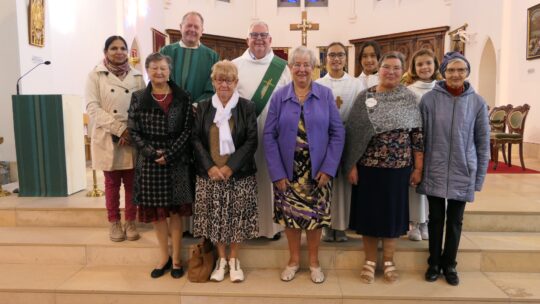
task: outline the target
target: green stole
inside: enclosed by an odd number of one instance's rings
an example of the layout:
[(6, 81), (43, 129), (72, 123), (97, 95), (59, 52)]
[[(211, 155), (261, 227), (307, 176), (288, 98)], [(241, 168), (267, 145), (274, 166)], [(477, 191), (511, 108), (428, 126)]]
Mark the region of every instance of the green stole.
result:
[(257, 116), (259, 116), (265, 107), (277, 84), (287, 64), (287, 62), (277, 56), (274, 56), (271, 61), (269, 66), (258, 87), (251, 99), (255, 103)]

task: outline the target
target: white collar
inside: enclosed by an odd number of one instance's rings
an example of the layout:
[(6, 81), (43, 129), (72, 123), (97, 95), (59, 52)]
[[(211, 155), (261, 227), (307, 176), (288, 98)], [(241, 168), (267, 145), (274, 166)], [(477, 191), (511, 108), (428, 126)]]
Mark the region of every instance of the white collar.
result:
[(256, 59), (252, 54), (248, 48), (242, 55), (241, 57), (248, 61), (252, 63), (259, 64), (266, 64), (270, 63), (274, 56), (274, 54), (272, 50), (266, 54), (263, 58), (259, 59)]
[(179, 45), (184, 48), (195, 49), (199, 48), (200, 44), (201, 44), (200, 41), (198, 41), (196, 46), (194, 47), (190, 47), (185, 44), (181, 39), (179, 42)]
[(335, 81), (341, 81), (346, 80), (350, 78), (352, 77), (346, 72), (344, 74), (341, 78), (334, 78), (331, 76), (330, 75), (329, 71), (323, 78), (330, 79), (328, 80)]

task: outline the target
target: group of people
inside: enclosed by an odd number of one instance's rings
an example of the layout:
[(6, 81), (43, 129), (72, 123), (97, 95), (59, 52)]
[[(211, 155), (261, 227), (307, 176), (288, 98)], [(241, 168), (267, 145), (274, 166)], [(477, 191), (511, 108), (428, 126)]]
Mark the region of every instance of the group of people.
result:
[[(232, 61), (218, 59), (218, 55), (200, 42), (205, 19), (197, 12), (187, 12), (180, 25), (182, 40), (146, 57), (145, 68), (150, 82), (145, 86), (141, 73), (129, 66), (125, 39), (113, 35), (105, 41), (103, 61), (90, 73), (87, 83), (87, 110), (93, 122), (91, 146), (93, 169), (104, 170), (106, 201), (111, 241), (135, 240), (139, 238), (134, 220), (153, 224), (161, 257), (151, 275), (155, 279), (169, 271), (173, 278), (184, 275), (181, 258), (182, 218), (192, 216), (194, 236), (210, 240), (217, 248), (218, 257), (210, 277), (211, 281), (222, 281), (228, 273), (233, 283), (245, 280), (239, 259), (239, 247), (243, 241), (259, 237), (278, 239), (282, 230), (286, 234), (290, 257), (279, 277), (284, 281), (292, 281), (299, 270), (302, 230), (306, 233), (311, 281), (321, 284), (326, 279), (318, 258), (320, 241), (347, 241), (346, 230), (351, 229), (362, 236), (365, 261), (359, 277), (364, 283), (373, 283), (375, 276), (379, 239), (383, 248), (383, 280), (392, 283), (400, 277), (394, 259), (397, 239), (408, 232), (411, 240), (429, 239), (429, 259), (425, 279), (434, 282), (442, 272), (450, 285), (459, 284), (456, 259), (465, 204), (474, 200), (474, 192), (481, 190), (489, 159), (489, 129), (486, 104), (466, 80), (471, 65), (460, 53), (447, 53), (441, 64), (430, 50), (421, 50), (414, 54), (406, 74), (404, 56), (396, 51), (382, 54), (377, 42), (368, 41), (360, 49), (361, 76), (355, 78), (346, 73), (347, 51), (342, 43), (331, 43), (327, 49), (327, 76), (311, 81), (317, 58), (312, 50), (301, 46), (290, 52), (288, 63), (273, 54), (271, 47), (272, 38), (267, 23), (255, 22), (249, 28), (246, 53)], [(125, 190), (125, 225), (121, 224), (119, 208), (122, 182)]]

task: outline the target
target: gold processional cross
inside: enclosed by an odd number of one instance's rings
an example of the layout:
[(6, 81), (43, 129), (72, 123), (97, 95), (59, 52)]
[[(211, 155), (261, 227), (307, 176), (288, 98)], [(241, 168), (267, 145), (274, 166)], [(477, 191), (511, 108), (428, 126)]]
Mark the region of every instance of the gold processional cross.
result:
[(307, 19), (307, 13), (306, 11), (302, 11), (302, 19), (300, 24), (290, 24), (290, 30), (292, 31), (296, 31), (300, 30), (301, 32), (302, 41), (301, 41), (303, 46), (307, 46), (307, 31), (310, 30), (319, 30), (319, 24), (310, 22)]

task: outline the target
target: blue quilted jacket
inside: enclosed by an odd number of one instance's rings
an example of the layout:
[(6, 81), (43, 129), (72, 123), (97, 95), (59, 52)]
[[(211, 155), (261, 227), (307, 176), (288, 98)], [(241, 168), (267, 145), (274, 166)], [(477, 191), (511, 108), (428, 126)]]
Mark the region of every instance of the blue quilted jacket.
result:
[(417, 189), (418, 193), (444, 198), (470, 202), (474, 201), (474, 192), (481, 190), (485, 178), (490, 156), (490, 131), (487, 106), (483, 98), (477, 94), (469, 83), (465, 81), (465, 91), (459, 96), (453, 96), (446, 90), (444, 81), (439, 81), (433, 90), (423, 95), (420, 105), (420, 110), (423, 116), (424, 136), (425, 143), (423, 179)]

